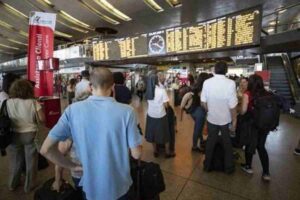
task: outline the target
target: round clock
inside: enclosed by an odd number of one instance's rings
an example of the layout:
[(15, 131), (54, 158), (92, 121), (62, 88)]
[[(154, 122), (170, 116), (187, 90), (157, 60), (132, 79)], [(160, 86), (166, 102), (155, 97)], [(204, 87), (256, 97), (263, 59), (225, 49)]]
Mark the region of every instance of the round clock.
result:
[(151, 37), (149, 41), (149, 49), (152, 55), (153, 54), (157, 54), (164, 53), (165, 47), (165, 42), (164, 38), (160, 35), (155, 35)]

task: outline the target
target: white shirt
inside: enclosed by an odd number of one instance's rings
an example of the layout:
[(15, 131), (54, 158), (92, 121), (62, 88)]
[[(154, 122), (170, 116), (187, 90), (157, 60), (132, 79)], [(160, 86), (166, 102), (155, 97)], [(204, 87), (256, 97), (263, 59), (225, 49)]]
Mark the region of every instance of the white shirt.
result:
[(75, 98), (79, 96), (83, 93), (87, 91), (89, 88), (90, 82), (88, 80), (84, 79), (83, 79), (76, 85), (75, 90)]
[[(12, 127), (15, 132), (19, 133), (36, 132), (38, 128), (36, 121), (36, 112), (40, 110), (41, 108), (40, 104), (38, 104), (35, 100), (31, 99), (23, 100), (24, 99), (12, 98), (14, 99), (9, 99), (7, 102), (7, 106), (8, 114), (12, 123)], [(34, 105), (35, 102), (35, 107)]]
[(1, 93), (0, 91), (0, 108), (1, 108), (3, 101), (9, 98), (8, 94), (6, 92), (2, 91)]
[(208, 111), (207, 120), (211, 123), (217, 125), (225, 125), (231, 123), (232, 119), (231, 118), (230, 108), (231, 109), (235, 108), (238, 102), (237, 98), (236, 87), (235, 82), (227, 78), (223, 75), (215, 75), (214, 77), (207, 80), (204, 83), (201, 95), (201, 102), (207, 103)]
[(156, 86), (155, 89), (155, 96), (153, 100), (148, 100), (148, 115), (153, 118), (161, 118), (165, 116), (166, 115), (166, 111), (164, 106), (164, 102), (165, 103), (169, 101), (169, 98), (165, 89), (158, 86)]

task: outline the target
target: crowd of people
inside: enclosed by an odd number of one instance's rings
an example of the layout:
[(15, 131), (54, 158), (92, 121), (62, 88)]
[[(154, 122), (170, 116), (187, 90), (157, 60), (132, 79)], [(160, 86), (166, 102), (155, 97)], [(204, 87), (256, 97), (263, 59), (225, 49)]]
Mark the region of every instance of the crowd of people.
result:
[[(141, 159), (142, 153), (142, 137), (141, 130), (135, 110), (129, 105), (132, 100), (132, 93), (125, 85), (125, 76), (120, 72), (113, 73), (107, 68), (93, 68), (89, 71), (83, 71), (81, 81), (70, 80), (67, 89), (69, 106), (65, 110), (57, 123), (50, 131), (39, 152), (56, 165), (55, 170), (55, 179), (52, 186), (53, 190), (60, 191), (63, 180), (63, 169), (70, 170), (75, 187), (82, 192), (83, 199), (91, 199), (124, 200), (128, 199), (128, 192), (133, 182), (130, 173), (130, 159)], [(227, 62), (218, 62), (215, 66), (215, 74), (201, 73), (195, 78), (190, 76), (188, 89), (182, 95), (180, 109), (190, 115), (194, 122), (191, 151), (205, 154), (204, 171), (213, 171), (217, 144), (221, 144), (224, 162), (223, 172), (230, 174), (235, 171), (235, 166), (233, 146), (243, 148), (245, 153), (245, 162), (240, 166), (246, 173), (253, 174), (252, 163), (253, 156), (257, 150), (262, 166), (262, 180), (270, 181), (269, 159), (265, 145), (269, 132), (274, 130), (273, 124), (268, 127), (259, 126), (256, 122), (260, 116), (257, 115), (258, 99), (268, 98), (271, 103), (273, 94), (266, 90), (261, 76), (253, 74), (249, 78), (241, 77), (238, 84), (225, 76), (227, 72)], [(20, 183), (23, 161), (24, 157), (26, 166), (24, 191), (29, 192), (36, 186), (35, 181), (37, 170), (37, 159), (38, 151), (36, 147), (35, 140), (38, 130), (38, 123), (43, 123), (45, 119), (42, 107), (34, 98), (33, 83), (12, 74), (8, 74), (4, 77), (3, 90), (0, 94), (1, 111), (4, 104), (12, 123), (12, 128), (14, 133), (12, 142), (7, 149), (10, 163), (9, 172), (9, 189), (13, 191)], [(138, 80), (136, 86), (137, 94), (141, 101), (146, 98), (148, 105), (145, 128), (145, 140), (153, 145), (153, 157), (159, 157), (163, 148), (165, 152), (164, 156), (167, 160), (176, 157), (175, 148), (176, 116), (171, 104), (166, 88), (166, 79), (164, 73), (153, 70), (147, 76), (147, 82), (143, 77)], [(208, 133), (207, 138), (203, 137), (203, 130), (206, 125)], [(295, 154), (300, 155), (300, 141), (298, 146), (295, 150)]]

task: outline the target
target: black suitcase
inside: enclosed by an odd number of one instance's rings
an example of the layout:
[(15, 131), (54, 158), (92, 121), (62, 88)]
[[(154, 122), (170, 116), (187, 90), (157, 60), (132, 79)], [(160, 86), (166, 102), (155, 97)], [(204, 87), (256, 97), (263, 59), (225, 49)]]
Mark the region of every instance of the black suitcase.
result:
[(160, 199), (159, 194), (165, 190), (165, 185), (163, 175), (160, 168), (158, 164), (150, 162), (141, 161), (133, 160), (132, 158), (131, 163), (131, 175), (133, 180), (133, 184), (131, 188), (130, 187), (129, 195), (128, 195), (130, 200), (158, 200)]
[(61, 190), (61, 192), (57, 192), (52, 190), (52, 185), (54, 181), (54, 178), (51, 178), (51, 179), (45, 182), (42, 187), (37, 190), (34, 195), (34, 200), (83, 200), (81, 191), (77, 191), (68, 183), (63, 183)]

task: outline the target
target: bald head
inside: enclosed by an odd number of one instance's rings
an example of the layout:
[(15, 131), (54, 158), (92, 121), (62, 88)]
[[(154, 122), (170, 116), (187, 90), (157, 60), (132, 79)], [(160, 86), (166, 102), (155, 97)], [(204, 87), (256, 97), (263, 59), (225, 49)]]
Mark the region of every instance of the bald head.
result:
[(98, 67), (96, 68), (92, 68), (90, 72), (90, 81), (93, 87), (93, 88), (97, 89), (106, 90), (110, 89), (113, 85), (114, 83), (113, 76), (112, 72), (108, 69), (106, 68)]

